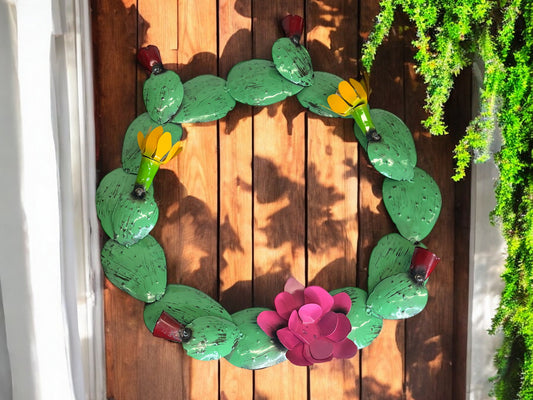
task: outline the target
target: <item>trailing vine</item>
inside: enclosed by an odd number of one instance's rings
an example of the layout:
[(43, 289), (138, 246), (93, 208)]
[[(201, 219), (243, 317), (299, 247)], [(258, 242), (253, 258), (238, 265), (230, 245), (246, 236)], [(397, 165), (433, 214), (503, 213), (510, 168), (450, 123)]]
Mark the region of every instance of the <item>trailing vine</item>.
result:
[(504, 341), (495, 358), (497, 376), (493, 378), (494, 385), (493, 394), (499, 399), (533, 399), (533, 164), (533, 74), (533, 4), (527, 0), (461, 0), (453, 2), (434, 0), (382, 0), (375, 27), (363, 49), (362, 61), (365, 68), (370, 70), (378, 48), (388, 34), (397, 10), (406, 13), (417, 31), (417, 37), (412, 43), (416, 50), (417, 71), (422, 76), (427, 86), (426, 109), (430, 115), (423, 123), (433, 135), (447, 134), (447, 128), (444, 122), (444, 109), (453, 85), (454, 77), (476, 60), (480, 60), (484, 67), (484, 76), (480, 96), (480, 112), (470, 123), (455, 149), (456, 170), (453, 180), (461, 180), (472, 162), (484, 162), (490, 157), (490, 147), (496, 127), (500, 127), (503, 141), (502, 148), (494, 157), (500, 172), (496, 193), (497, 205), (492, 214), (493, 221), (500, 223), (507, 246), (507, 259), (503, 276), (505, 286), (498, 309), (494, 318), (491, 333), (503, 329)]

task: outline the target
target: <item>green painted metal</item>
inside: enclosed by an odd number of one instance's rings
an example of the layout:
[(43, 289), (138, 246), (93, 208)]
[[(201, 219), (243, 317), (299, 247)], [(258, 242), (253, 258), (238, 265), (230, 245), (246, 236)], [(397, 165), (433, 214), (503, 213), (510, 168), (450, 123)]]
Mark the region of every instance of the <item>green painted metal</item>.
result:
[(129, 193), (125, 193), (120, 196), (112, 213), (112, 225), (114, 234), (111, 238), (123, 245), (128, 246), (136, 243), (148, 235), (151, 231), (157, 222), (159, 214), (159, 210), (157, 204), (153, 198), (148, 196), (143, 199), (136, 199)]
[(296, 94), (302, 90), (303, 86), (297, 85), (282, 77), (278, 72), (273, 62), (267, 60), (257, 59), (253, 59), (238, 63), (229, 72), (226, 85), (229, 93), (235, 100), (245, 104), (263, 106), (273, 104), (283, 100), (288, 97)]
[[(141, 163), (141, 159), (142, 155), (137, 140), (137, 133), (140, 132), (145, 136), (159, 124), (150, 118), (149, 113), (143, 113), (134, 120), (129, 126), (126, 131), (123, 143), (122, 152), (122, 168), (127, 172), (131, 174), (137, 174)], [(167, 123), (162, 125), (165, 132), (170, 132), (172, 137), (172, 145), (181, 139), (183, 132), (181, 125), (174, 123)]]
[(286, 79), (296, 84), (304, 86), (311, 86), (313, 83), (313, 70), (311, 58), (306, 48), (290, 39), (285, 37), (277, 40), (272, 47), (272, 58), (278, 72)]
[(389, 178), (396, 180), (411, 180), (413, 176), (413, 168), (415, 167), (417, 160), (416, 150), (412, 136), (408, 128), (403, 121), (393, 114), (387, 111), (378, 109), (372, 109), (370, 114), (381, 140), (368, 142), (367, 149), (367, 153), (370, 161), (377, 171)]
[(203, 316), (196, 319), (186, 326), (193, 333), (189, 341), (181, 343), (188, 356), (203, 361), (217, 360), (228, 355), (233, 350), (237, 343), (241, 334), (237, 326), (232, 322), (222, 318), (210, 316)]
[(166, 261), (164, 252), (162, 248), (159, 244), (152, 236), (149, 235), (132, 246), (126, 247), (111, 239), (107, 241), (102, 250), (101, 257), (102, 267), (107, 278), (117, 287), (133, 297), (146, 303), (150, 303), (160, 299), (166, 290), (167, 276)]
[(257, 325), (257, 317), (260, 312), (268, 310), (267, 308), (249, 308), (240, 311), (232, 315), (233, 322), (237, 325), (242, 334), (237, 345), (233, 351), (225, 357), (232, 365), (242, 368), (254, 370), (269, 367), (280, 363), (286, 360), (285, 354), (287, 350), (280, 344), (278, 340), (272, 338), (265, 334), (263, 330)]
[(385, 319), (403, 319), (411, 317), (417, 314), (423, 310), (427, 303), (428, 297), (428, 293), (425, 285), (417, 285), (412, 279), (408, 273), (403, 272), (386, 278), (380, 282), (370, 294), (367, 301), (367, 307), (375, 314)]
[(396, 233), (392, 233), (382, 237), (376, 246), (372, 251), (369, 262), (368, 271), (368, 291), (372, 292), (378, 283), (383, 279), (401, 272), (408, 272), (415, 247), (411, 242)]
[(154, 121), (160, 125), (166, 123), (177, 113), (182, 101), (184, 93), (183, 85), (179, 76), (173, 71), (167, 70), (158, 74), (151, 74), (149, 78), (145, 81), (143, 89), (143, 97), (147, 112)]
[(228, 94), (226, 87), (226, 81), (219, 77), (212, 75), (201, 75), (190, 80), (184, 83), (184, 96), (181, 106), (176, 115), (172, 118), (172, 122), (181, 123), (196, 123), (214, 121), (223, 117), (234, 108), (236, 103), (234, 98)]
[(346, 288), (337, 289), (330, 292), (333, 295), (342, 292), (347, 293), (350, 297), (352, 301), (352, 306), (347, 316), (352, 326), (352, 330), (348, 336), (355, 343), (359, 349), (366, 347), (371, 344), (374, 339), (378, 336), (381, 331), (383, 324), (383, 319), (371, 313), (369, 309), (367, 309), (367, 292), (362, 289), (353, 287), (344, 287)]
[(343, 79), (333, 74), (326, 72), (316, 71), (314, 74), (314, 81), (312, 85), (305, 88), (297, 94), (297, 98), (302, 106), (315, 114), (326, 117), (333, 117), (338, 118), (342, 116), (330, 110), (327, 100), (328, 96), (336, 92), (339, 84)]
[[(367, 149), (369, 140), (372, 139), (372, 135), (375, 135), (376, 129), (373, 120), (371, 116), (370, 111), (368, 104), (364, 104), (354, 108), (350, 114), (354, 120), (356, 125), (364, 138), (364, 142), (360, 142), (364, 147), (366, 151)], [(356, 139), (358, 136), (356, 133)], [(354, 132), (355, 134), (355, 127)]]
[(232, 321), (230, 314), (221, 305), (206, 294), (199, 290), (185, 285), (169, 284), (164, 295), (159, 301), (146, 305), (144, 312), (144, 320), (148, 329), (152, 332), (161, 312), (165, 311), (182, 324), (185, 325), (202, 316), (213, 316)]
[(96, 205), (97, 213), (104, 231), (108, 236), (123, 245), (128, 246), (136, 243), (143, 238), (146, 237), (156, 224), (158, 218), (159, 212), (156, 202), (154, 201), (152, 189), (147, 191), (146, 196), (143, 200), (136, 199), (131, 195), (134, 185), (136, 177), (125, 172), (122, 168), (118, 168), (109, 173), (103, 178), (98, 187), (96, 193)]
[(412, 242), (417, 242), (423, 240), (432, 230), (438, 218), (442, 205), (442, 200), (440, 191), (438, 186), (431, 176), (419, 168), (414, 168), (414, 176), (412, 181), (396, 181), (389, 179), (385, 179), (383, 183), (383, 200), (386, 208), (391, 218), (402, 236)]

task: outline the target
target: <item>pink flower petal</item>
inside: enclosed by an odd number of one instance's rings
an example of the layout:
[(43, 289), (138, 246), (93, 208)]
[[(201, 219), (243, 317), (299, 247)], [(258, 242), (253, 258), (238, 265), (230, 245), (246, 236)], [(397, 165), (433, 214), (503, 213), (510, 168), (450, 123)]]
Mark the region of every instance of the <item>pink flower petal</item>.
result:
[(303, 366), (308, 366), (312, 365), (312, 362), (307, 361), (303, 354), (304, 346), (303, 344), (298, 345), (298, 346), (291, 350), (287, 351), (286, 356), (287, 359), (292, 363), (296, 365)]
[(352, 358), (357, 352), (357, 347), (353, 341), (349, 339), (345, 339), (339, 343), (335, 343), (334, 346), (333, 355), (335, 358), (344, 359)]
[(321, 338), (309, 344), (309, 349), (311, 354), (314, 359), (320, 360), (324, 360), (333, 357), (334, 345), (331, 341)]
[(314, 303), (319, 305), (322, 309), (323, 314), (324, 314), (330, 311), (334, 303), (333, 297), (324, 289), (320, 287), (316, 286), (311, 286), (304, 289), (304, 295), (305, 303)]
[(299, 338), (303, 342), (308, 344), (320, 337), (320, 333), (319, 328), (317, 324), (304, 324), (300, 318), (297, 311), (293, 311), (289, 319), (288, 326), (295, 336)]
[(326, 337), (334, 342), (339, 342), (343, 341), (352, 330), (351, 324), (348, 318), (344, 314), (336, 313), (337, 321), (336, 326), (334, 331), (328, 335)]
[(292, 294), (296, 292), (297, 291), (304, 290), (305, 286), (295, 279), (295, 278), (291, 277), (286, 281), (284, 288), (284, 291)]
[(270, 337), (274, 337), (276, 331), (279, 329), (287, 326), (287, 320), (281, 318), (275, 311), (267, 310), (269, 311), (264, 311), (259, 314), (257, 318), (257, 323), (262, 330)]
[(286, 292), (280, 292), (275, 298), (274, 302), (277, 313), (283, 318), (288, 320), (290, 316), (292, 311), (300, 308), (304, 304), (303, 297), (302, 293), (297, 292), (293, 294)]
[(289, 350), (292, 350), (297, 346), (302, 343), (297, 336), (296, 336), (291, 332), (289, 328), (285, 328), (278, 330), (276, 333), (279, 340), (283, 345), (285, 347)]
[(318, 304), (310, 303), (311, 304), (306, 304), (301, 307), (298, 311), (299, 316), (304, 324), (312, 323), (319, 319), (322, 315), (322, 309)]
[(309, 345), (304, 345), (303, 355), (305, 359), (309, 362), (313, 364), (317, 363), (321, 363), (329, 361), (333, 359), (333, 355), (330, 355), (329, 357), (321, 359), (318, 359), (314, 357), (313, 356)]
[(320, 335), (325, 337), (333, 333), (335, 330), (337, 326), (338, 322), (337, 314), (331, 311), (325, 314), (324, 314), (318, 323), (318, 326), (320, 331)]
[(347, 293), (341, 292), (333, 296), (334, 302), (334, 304), (332, 308), (335, 312), (346, 314), (350, 311), (352, 304), (351, 298), (350, 297)]

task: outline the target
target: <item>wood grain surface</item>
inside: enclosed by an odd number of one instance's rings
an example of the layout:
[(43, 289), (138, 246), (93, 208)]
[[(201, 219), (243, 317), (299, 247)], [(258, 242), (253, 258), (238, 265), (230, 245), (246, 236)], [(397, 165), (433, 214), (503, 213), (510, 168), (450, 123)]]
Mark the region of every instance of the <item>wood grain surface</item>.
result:
[[(330, 290), (351, 285), (366, 289), (370, 252), (381, 237), (396, 230), (385, 210), (381, 197), (382, 176), (374, 170), (354, 138), (351, 120), (324, 118), (305, 112), (295, 97), (270, 106), (252, 107), (240, 104), (219, 122), (183, 125), (186, 150), (162, 169), (153, 183), (161, 217), (152, 233), (166, 251), (169, 283), (182, 283), (200, 289), (221, 302), (230, 313), (253, 306), (273, 307), (273, 300), (289, 276)], [(350, 360), (339, 360), (306, 368), (285, 363), (260, 371), (241, 370), (224, 361), (202, 362), (187, 358), (179, 345), (153, 337), (143, 324), (143, 304), (104, 281), (107, 396), (113, 400), (158, 399), (232, 400), (237, 399), (276, 400), (319, 399), (465, 399), (466, 326), (468, 290), (469, 181), (454, 185), (450, 178), (453, 171), (452, 150), (470, 115), (470, 75), (461, 75), (447, 107), (451, 136), (431, 137), (422, 126), (425, 87), (415, 72), (411, 42), (415, 34), (404, 15), (399, 15), (390, 35), (378, 52), (371, 79), (370, 107), (389, 110), (404, 120), (414, 134), (419, 166), (431, 174), (441, 189), (444, 205), (438, 223), (424, 243), (443, 259), (428, 282), (429, 302), (423, 313), (405, 321), (386, 321), (379, 337)], [(334, 73), (343, 78), (356, 77), (360, 70), (357, 58), (379, 10), (378, 1), (332, 0), (91, 0), (96, 105), (95, 109), (98, 173), (101, 178), (120, 165), (121, 144), (128, 124), (144, 110), (141, 90), (147, 74), (135, 63), (136, 48), (149, 44), (158, 45), (166, 67), (176, 71), (184, 82), (204, 73), (226, 77), (233, 64), (254, 58), (271, 59), (271, 46), (282, 34), (280, 19), (289, 13), (305, 16), (304, 40), (316, 70)]]

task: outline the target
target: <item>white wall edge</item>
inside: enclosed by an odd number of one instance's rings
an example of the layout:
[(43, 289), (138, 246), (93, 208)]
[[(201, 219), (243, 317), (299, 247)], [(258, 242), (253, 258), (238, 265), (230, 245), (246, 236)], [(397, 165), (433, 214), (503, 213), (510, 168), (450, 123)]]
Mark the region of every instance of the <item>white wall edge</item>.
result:
[[(468, 332), (467, 347), (467, 362), (466, 393), (469, 400), (487, 400), (492, 386), (489, 380), (496, 372), (493, 361), (494, 356), (502, 341), (502, 334), (489, 335), (488, 332), (503, 289), (503, 282), (500, 276), (503, 271), (506, 253), (504, 240), (501, 234), (500, 227), (491, 224), (489, 217), (496, 204), (494, 189), (500, 172), (492, 159), (482, 164), (476, 164), (472, 165), (470, 251)], [(483, 79), (483, 68), (481, 60), (473, 65), (473, 114), (477, 114), (479, 110), (479, 96), (474, 95), (479, 92)], [(501, 141), (499, 132), (495, 132), (495, 140), (491, 148), (493, 154), (501, 147)]]
[(90, 9), (87, 1), (79, 0), (74, 0), (76, 12), (76, 56), (78, 68), (78, 80), (79, 122), (80, 144), (79, 148), (80, 176), (78, 189), (82, 195), (83, 244), (84, 254), (82, 267), (83, 271), (79, 278), (80, 290), (78, 300), (79, 326), (82, 345), (82, 355), (84, 367), (85, 393), (85, 399), (106, 399), (106, 391), (105, 362), (102, 271), (100, 261), (100, 247), (99, 226), (96, 214), (95, 200), (96, 178), (94, 104), (92, 44)]

